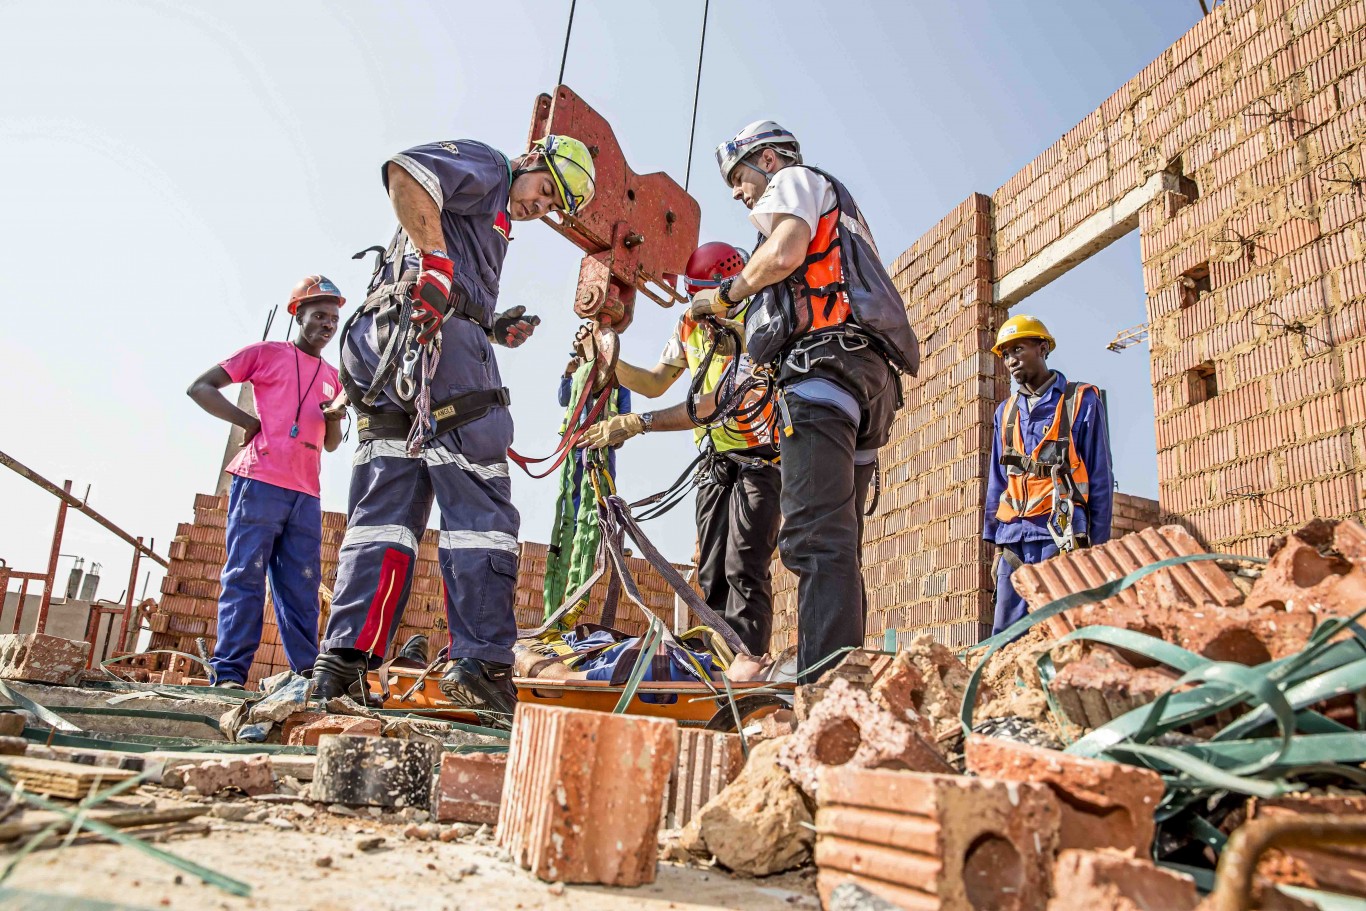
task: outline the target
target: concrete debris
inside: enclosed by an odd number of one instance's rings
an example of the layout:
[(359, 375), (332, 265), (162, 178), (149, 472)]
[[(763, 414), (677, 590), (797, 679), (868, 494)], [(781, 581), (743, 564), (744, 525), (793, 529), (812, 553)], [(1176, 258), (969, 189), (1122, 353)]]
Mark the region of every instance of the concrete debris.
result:
[(0, 712), (0, 737), (20, 737), (27, 722), (26, 716), (17, 712)]
[(184, 787), (206, 796), (226, 791), (235, 791), (249, 795), (269, 794), (275, 790), (270, 759), (265, 755), (254, 755), (239, 759), (226, 759), (204, 762), (180, 769), (179, 774)]
[(846, 882), (832, 889), (826, 911), (899, 911), (900, 906), (890, 903), (871, 892), (851, 882)]
[(778, 760), (808, 797), (815, 799), (818, 795), (821, 770), (833, 767), (901, 769), (916, 771), (951, 773), (955, 771), (926, 736), (926, 728), (912, 710), (910, 718), (890, 710), (844, 679), (838, 679), (826, 689), (823, 697), (784, 745)]
[(319, 802), (397, 808), (415, 806), (423, 809), (429, 805), (432, 770), (436, 766), (439, 750), (436, 745), (422, 741), (346, 735), (326, 735), (320, 740), (317, 750), (317, 764), (312, 785), (312, 798)]
[(763, 742), (754, 747), (740, 774), (695, 816), (683, 833), (681, 848), (696, 857), (714, 857), (717, 863), (734, 872), (754, 876), (763, 876), (795, 868), (810, 861), (814, 835), (811, 829), (812, 812), (800, 789), (779, 762), (778, 758), (790, 736)]
[(0, 638), (0, 679), (52, 684), (68, 684), (84, 670), (91, 644), (81, 641), (75, 641), (44, 634), (2, 634)]
[(658, 831), (666, 783), (675, 764), (678, 746), (676, 723), (672, 720), (525, 704), (518, 705), (514, 718), (506, 781), (497, 829), (498, 844), (512, 854), (514, 861), (544, 881), (632, 886), (655, 881)]

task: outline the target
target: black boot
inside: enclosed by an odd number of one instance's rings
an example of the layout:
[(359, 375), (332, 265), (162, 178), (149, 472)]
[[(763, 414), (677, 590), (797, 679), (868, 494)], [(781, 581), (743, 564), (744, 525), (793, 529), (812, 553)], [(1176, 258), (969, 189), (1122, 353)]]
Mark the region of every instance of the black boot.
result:
[(399, 651), (395, 663), (404, 666), (419, 668), (426, 668), (429, 662), (428, 653), (428, 638), (421, 634), (415, 634), (406, 641)]
[(467, 657), (455, 660), (439, 684), (440, 691), (461, 707), (489, 714), (490, 722), (505, 727), (510, 727), (517, 700), (517, 693), (512, 681), (512, 666)]
[(325, 702), (343, 696), (348, 696), (362, 705), (366, 704), (368, 693), (366, 678), (369, 663), (367, 654), (357, 649), (336, 649), (320, 654), (313, 669), (313, 698)]

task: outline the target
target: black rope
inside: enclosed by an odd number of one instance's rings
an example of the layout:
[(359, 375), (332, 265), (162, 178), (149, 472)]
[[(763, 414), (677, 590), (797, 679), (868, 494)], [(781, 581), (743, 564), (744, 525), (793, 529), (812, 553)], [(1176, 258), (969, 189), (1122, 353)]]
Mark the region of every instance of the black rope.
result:
[[(743, 432), (739, 425), (744, 422), (749, 422), (761, 415), (773, 399), (776, 389), (767, 377), (755, 372), (737, 386), (735, 381), (738, 374), (739, 356), (733, 356), (725, 367), (715, 389), (716, 400), (713, 412), (705, 417), (699, 414), (698, 403), (712, 361), (717, 355), (724, 336), (731, 352), (741, 351), (740, 335), (731, 327), (719, 322), (713, 317), (704, 317), (704, 321), (712, 330), (712, 340), (692, 378), (686, 403), (688, 416), (692, 423), (698, 426), (720, 425), (737, 433)], [(756, 389), (760, 390), (759, 398), (747, 405), (744, 400)]]
[(557, 82), (557, 86), (563, 84), (565, 70), (575, 8), (576, 4), (576, 0), (571, 0), (571, 7), (568, 20), (561, 63)]
[(702, 27), (697, 68), (687, 164), (685, 174), (685, 193), (689, 188), (691, 168), (693, 156), (700, 89), (700, 84), (705, 43), (705, 39), (709, 10), (709, 0), (704, 1), (704, 17)]

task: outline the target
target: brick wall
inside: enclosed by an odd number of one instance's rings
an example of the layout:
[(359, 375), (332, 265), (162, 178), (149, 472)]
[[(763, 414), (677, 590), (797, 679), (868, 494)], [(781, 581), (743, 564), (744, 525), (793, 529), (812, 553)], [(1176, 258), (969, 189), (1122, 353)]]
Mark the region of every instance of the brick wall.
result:
[[(163, 581), (161, 603), (150, 619), (153, 632), (148, 650), (169, 649), (197, 655), (196, 638), (204, 638), (210, 655), (216, 641), (217, 598), (220, 592), (219, 578), (226, 558), (227, 497), (203, 494), (195, 496), (194, 523), (181, 523), (170, 546), (170, 565)], [(431, 655), (449, 643), (444, 604), (444, 589), (437, 559), (437, 532), (429, 529), (421, 539), (411, 594), (392, 647), (396, 648), (417, 632), (429, 636)], [(515, 606), (518, 626), (531, 628), (542, 623), (546, 544), (522, 543)], [(287, 668), (270, 599), (265, 606), (262, 643), (250, 672), (249, 685)], [(674, 596), (664, 581), (643, 559), (628, 559), (642, 595), (652, 612), (671, 623)], [(335, 582), (339, 549), (346, 530), (344, 514), (323, 512), (322, 582), (331, 589)], [(631, 634), (643, 633), (646, 620), (640, 609), (622, 596), (616, 626)], [(602, 604), (606, 591), (605, 579), (594, 588), (594, 604)]]
[(1159, 507), (1159, 501), (1116, 492), (1113, 505), (1112, 538), (1139, 531), (1149, 527), (1157, 527), (1160, 523), (1161, 515)]
[[(1366, 182), (1366, 108), (1366, 0), (1228, 0), (991, 195), (972, 194), (896, 260), (891, 269), (925, 349), (921, 376), (906, 385), (907, 404), (883, 453), (884, 503), (868, 525), (864, 556), (870, 599), (868, 642), (880, 642), (884, 628), (928, 633), (954, 647), (975, 641), (989, 628), (988, 550), (978, 539), (992, 410), (1008, 386), (988, 347), (1010, 307), (1121, 235), (1138, 229), (1149, 311), (1161, 505), (1216, 549), (1258, 551), (1267, 539), (1315, 516), (1339, 517), (1361, 512), (1366, 461)], [(776, 645), (793, 641), (794, 580), (780, 571)], [(1153, 523), (1156, 508), (1121, 496), (1116, 532)]]

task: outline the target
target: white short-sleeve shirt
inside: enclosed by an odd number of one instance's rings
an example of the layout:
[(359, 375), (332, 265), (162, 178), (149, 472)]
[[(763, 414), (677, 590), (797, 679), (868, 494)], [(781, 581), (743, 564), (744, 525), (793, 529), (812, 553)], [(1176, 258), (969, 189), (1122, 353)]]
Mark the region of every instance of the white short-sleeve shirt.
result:
[(770, 180), (766, 189), (751, 211), (750, 220), (765, 237), (771, 236), (776, 215), (786, 214), (794, 215), (805, 221), (814, 236), (821, 215), (836, 207), (837, 197), (833, 185), (826, 178), (807, 168), (790, 166), (778, 171)]

